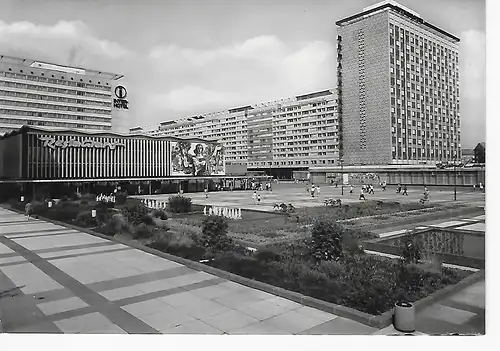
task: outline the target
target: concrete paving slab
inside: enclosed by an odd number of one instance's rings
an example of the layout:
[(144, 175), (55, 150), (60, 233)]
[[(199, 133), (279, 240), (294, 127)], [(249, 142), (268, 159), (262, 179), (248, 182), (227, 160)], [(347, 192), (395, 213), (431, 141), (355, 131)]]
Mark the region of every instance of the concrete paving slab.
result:
[(88, 331), (85, 331), (78, 334), (128, 334), (128, 333), (113, 323), (112, 325), (97, 327)]
[(84, 315), (61, 320), (55, 322), (56, 325), (63, 333), (68, 334), (87, 332), (93, 330), (100, 329), (114, 324), (101, 314), (96, 312)]
[(0, 243), (0, 254), (11, 254), (15, 252), (6, 246)]
[(254, 302), (247, 304), (243, 304), (240, 306), (236, 306), (235, 309), (259, 320), (264, 320), (287, 312), (293, 309), (293, 307), (279, 305), (275, 302), (268, 300), (263, 300), (261, 301)]
[(467, 222), (463, 221), (446, 221), (448, 222), (443, 222), (438, 224), (430, 225), (432, 227), (444, 228), (449, 227), (455, 226), (463, 224), (467, 224)]
[(305, 315), (309, 317), (311, 317), (322, 322), (326, 322), (339, 317), (338, 316), (331, 313), (326, 312), (312, 308), (307, 306), (304, 306), (294, 310), (294, 311)]
[(339, 317), (313, 327), (300, 333), (304, 335), (369, 335), (379, 330), (365, 325), (343, 317)]
[(0, 266), (4, 264), (19, 262), (24, 262), (27, 260), (23, 257), (19, 256), (12, 256), (14, 257), (10, 257), (0, 258)]
[(466, 291), (462, 291), (462, 292), (456, 294), (450, 297), (449, 299), (453, 301), (461, 303), (467, 305), (474, 306), (480, 308), (485, 309), (485, 294), (477, 293), (467, 293)]
[(155, 313), (139, 317), (142, 321), (146, 323), (150, 326), (162, 333), (164, 330), (168, 330), (176, 326), (181, 325), (188, 322), (197, 320), (195, 318), (168, 305), (167, 308)]
[(421, 316), (424, 318), (430, 318), (444, 321), (449, 323), (456, 324), (464, 324), (477, 314), (466, 311), (450, 307), (437, 304), (432, 306), (432, 308), (428, 308), (422, 311)]
[(46, 274), (30, 263), (24, 263), (16, 265), (1, 267), (1, 269), (4, 274), (18, 286), (25, 286), (21, 289), (25, 294), (29, 294), (63, 288), (62, 286), (56, 282)]
[(459, 227), (459, 229), (464, 230), (468, 230), (482, 232), (484, 233), (486, 231), (486, 227), (485, 223), (474, 223), (476, 224), (472, 224), (464, 226)]
[(114, 301), (131, 297), (139, 296), (145, 294), (145, 292), (141, 290), (138, 286), (129, 286), (131, 287), (126, 287), (110, 290), (105, 291), (98, 293), (102, 296), (111, 301)]
[(73, 297), (65, 299), (51, 302), (41, 303), (37, 305), (40, 310), (46, 315), (50, 315), (52, 314), (59, 313), (76, 309), (86, 307), (89, 305), (77, 297)]
[(200, 334), (218, 335), (223, 334), (223, 331), (213, 327), (206, 323), (202, 321), (198, 320), (192, 320), (173, 327), (170, 327), (162, 330), (162, 334)]
[(292, 333), (279, 329), (272, 325), (262, 322), (258, 322), (253, 324), (248, 325), (242, 328), (229, 333), (229, 334), (234, 335), (292, 335)]
[(137, 317), (141, 317), (157, 313), (164, 311), (172, 311), (172, 307), (162, 301), (160, 297), (155, 299), (149, 300), (123, 306), (120, 308)]
[(324, 322), (319, 318), (315, 318), (307, 315), (303, 313), (300, 313), (295, 310), (293, 311), (289, 311), (274, 317), (265, 320), (261, 322), (264, 325), (269, 325), (273, 327), (293, 334), (297, 334), (319, 325)]
[(203, 317), (199, 319), (217, 329), (228, 333), (233, 332), (246, 326), (254, 323), (259, 320), (240, 312), (234, 310), (230, 310), (230, 311), (222, 313), (213, 316)]

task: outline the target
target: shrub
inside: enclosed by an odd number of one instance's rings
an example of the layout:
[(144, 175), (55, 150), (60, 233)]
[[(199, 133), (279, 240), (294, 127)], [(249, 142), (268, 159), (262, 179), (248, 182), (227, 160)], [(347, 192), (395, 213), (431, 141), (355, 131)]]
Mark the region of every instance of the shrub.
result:
[(97, 210), (98, 209), (107, 209), (114, 208), (115, 204), (111, 202), (98, 201), (95, 206)]
[(31, 201), (32, 207), (32, 214), (35, 215), (45, 216), (49, 210), (49, 209), (46, 203), (37, 201), (33, 201), (32, 203)]
[(259, 261), (265, 262), (278, 261), (281, 259), (281, 255), (273, 250), (267, 249), (261, 249), (263, 250), (258, 250), (254, 255), (255, 259)]
[(141, 223), (142, 217), (148, 214), (148, 209), (143, 203), (136, 199), (127, 199), (123, 208), (122, 212), (128, 223), (137, 224)]
[(176, 244), (171, 243), (166, 240), (159, 240), (147, 245), (147, 246), (161, 251), (192, 260), (199, 261), (204, 257), (206, 250), (202, 247), (194, 245), (193, 246)]
[(404, 236), (401, 241), (402, 245), (401, 246), (401, 259), (406, 263), (417, 263), (422, 257), (422, 248), (420, 244), (411, 233)]
[(135, 229), (134, 236), (133, 234), (134, 239), (148, 239), (154, 236), (154, 228), (143, 223), (140, 223)]
[(113, 214), (104, 224), (101, 228), (103, 233), (109, 235), (122, 234), (129, 231), (129, 228), (127, 223), (123, 215), (119, 214)]
[(249, 278), (266, 282), (267, 281), (271, 281), (269, 266), (265, 261), (259, 261), (252, 257), (250, 257), (233, 252), (218, 252), (216, 255), (211, 265), (229, 272)]
[(74, 221), (80, 211), (79, 205), (76, 203), (68, 201), (62, 201), (59, 203), (54, 205), (47, 213), (47, 217), (52, 219), (70, 223)]
[(115, 201), (116, 205), (121, 205), (125, 204), (128, 195), (126, 191), (120, 191), (122, 192), (117, 192), (115, 195)]
[(9, 202), (10, 206), (15, 209), (23, 211), (25, 210), (26, 202), (22, 202), (18, 200), (14, 199), (11, 199)]
[(208, 216), (204, 219), (203, 224), (202, 234), (201, 241), (203, 246), (213, 251), (223, 251), (230, 247), (232, 243), (232, 239), (227, 235), (228, 228), (228, 224), (226, 219), (222, 217), (211, 215), (213, 216)]
[(97, 226), (97, 218), (93, 218), (92, 215), (91, 211), (82, 211), (77, 214), (75, 221), (76, 225), (83, 227), (93, 227)]
[(145, 215), (140, 218), (140, 222), (145, 224), (148, 225), (155, 225), (155, 223), (152, 216), (148, 214)]
[(170, 226), (167, 220), (163, 220), (156, 218), (157, 219), (153, 219), (154, 223), (154, 224), (158, 229), (166, 231), (170, 230)]
[(159, 209), (155, 209), (152, 213), (152, 216), (156, 218), (160, 218), (162, 220), (167, 220), (168, 218), (168, 217), (167, 213), (163, 210)]
[(326, 219), (320, 218), (314, 222), (311, 232), (311, 237), (308, 241), (308, 245), (311, 255), (318, 261), (338, 260), (342, 255), (342, 243), (345, 230), (341, 225)]
[(96, 201), (96, 196), (95, 194), (91, 194), (87, 193), (87, 194), (82, 195), (80, 199), (83, 201), (86, 200), (84, 201), (91, 202)]
[(169, 197), (169, 205), (172, 212), (177, 213), (184, 213), (191, 212), (192, 208), (192, 203), (191, 198), (189, 198), (178, 195), (178, 196)]

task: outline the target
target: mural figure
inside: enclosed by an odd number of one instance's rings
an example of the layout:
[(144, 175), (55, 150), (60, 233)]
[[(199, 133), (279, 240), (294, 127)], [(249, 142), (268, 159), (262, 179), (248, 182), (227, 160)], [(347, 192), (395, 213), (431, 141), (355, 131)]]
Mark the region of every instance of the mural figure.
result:
[(221, 175), (225, 175), (223, 149), (221, 145), (200, 143), (192, 143), (188, 141), (184, 141), (182, 142), (172, 143), (172, 175), (187, 175), (198, 176)]

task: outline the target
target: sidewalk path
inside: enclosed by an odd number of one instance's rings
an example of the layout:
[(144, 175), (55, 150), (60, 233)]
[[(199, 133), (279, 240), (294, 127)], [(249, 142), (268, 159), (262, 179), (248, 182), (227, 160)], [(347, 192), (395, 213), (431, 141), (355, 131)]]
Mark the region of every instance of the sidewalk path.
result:
[(28, 220), (22, 215), (0, 208), (0, 313), (4, 333), (113, 333), (242, 334), (373, 334), (379, 330), (344, 318), (318, 310), (187, 267), (128, 246), (40, 220)]
[(417, 330), (430, 335), (440, 335), (453, 333), (464, 334), (485, 334), (485, 279), (472, 285), (432, 305), (417, 313), (416, 318), (416, 326)]

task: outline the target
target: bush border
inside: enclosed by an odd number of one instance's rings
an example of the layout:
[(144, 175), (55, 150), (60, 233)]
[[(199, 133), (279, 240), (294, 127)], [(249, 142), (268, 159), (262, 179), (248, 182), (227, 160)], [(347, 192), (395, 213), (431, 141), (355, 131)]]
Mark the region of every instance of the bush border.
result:
[[(42, 216), (38, 216), (38, 219), (51, 223), (89, 234), (104, 239), (110, 240), (178, 263), (195, 270), (201, 271), (256, 289), (285, 298), (303, 305), (321, 310), (342, 317), (347, 318), (371, 327), (382, 329), (392, 324), (394, 308), (379, 315), (373, 315), (348, 307), (331, 303), (255, 280), (247, 278), (216, 268), (194, 261), (173, 255), (130, 241), (102, 234), (86, 228), (82, 228), (74, 225), (54, 220), (48, 219)], [(479, 281), (485, 277), (485, 271), (481, 270), (463, 279), (456, 284), (448, 286), (431, 294), (424, 298), (413, 303), (416, 311), (419, 311), (440, 299), (443, 299), (456, 292)], [(25, 214), (23, 212), (14, 208), (7, 207), (0, 205), (2, 207), (21, 214)], [(0, 319), (0, 332), (3, 330)]]

